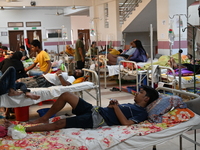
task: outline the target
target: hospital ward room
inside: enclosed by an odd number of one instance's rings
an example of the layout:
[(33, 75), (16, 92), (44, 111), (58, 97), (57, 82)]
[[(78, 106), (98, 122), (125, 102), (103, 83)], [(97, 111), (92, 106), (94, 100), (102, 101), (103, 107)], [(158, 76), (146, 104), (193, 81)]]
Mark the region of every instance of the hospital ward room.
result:
[[(179, 53), (170, 56), (158, 55), (153, 59), (147, 56), (140, 40), (133, 40), (132, 44), (135, 49), (134, 54), (139, 58), (139, 54), (136, 54), (137, 50), (142, 49), (145, 59), (138, 60), (125, 59), (122, 53), (118, 54), (119, 61), (116, 59), (115, 71), (118, 71), (113, 75), (109, 76), (109, 66), (108, 70), (101, 72), (100, 69), (106, 66), (109, 61), (108, 59), (100, 60), (101, 56), (91, 59), (91, 53), (88, 57), (89, 62), (81, 69), (75, 68), (73, 70), (68, 66), (69, 62), (64, 55), (67, 51), (60, 54), (60, 59), (56, 60), (58, 54), (49, 54), (40, 49), (40, 42), (34, 39), (31, 46), (40, 54), (44, 52), (51, 63), (50, 71), (40, 73), (41, 67), (37, 66), (38, 56), (34, 60), (22, 61), (23, 54), (19, 51), (15, 52), (8, 58), (0, 62), (1, 74), (1, 86), (8, 90), (1, 90), (1, 120), (0, 149), (75, 149), (80, 150), (107, 149), (112, 150), (123, 149), (138, 150), (136, 149), (146, 150), (151, 149), (155, 150), (164, 149), (182, 149), (194, 148), (200, 145), (198, 142), (198, 130), (200, 122), (199, 110), (200, 98), (197, 92), (186, 91), (186, 83), (180, 84), (176, 74), (176, 69), (181, 66), (177, 60), (181, 59), (182, 65), (191, 60), (190, 56)], [(105, 57), (118, 50), (109, 49), (105, 48)], [(171, 79), (170, 82), (162, 79), (164, 75)], [(74, 67), (79, 66), (78, 62), (72, 62)], [(191, 72), (185, 74), (191, 76), (197, 73)], [(18, 71), (20, 67), (29, 72)], [(80, 38), (84, 35), (79, 34)], [(13, 82), (15, 78), (17, 82)], [(195, 84), (194, 80), (191, 84)]]
[[(44, 0), (44, 2), (34, 1), (30, 2), (31, 7), (23, 6), (24, 13), (20, 15), (22, 22), (13, 22), (5, 19), (6, 25), (0, 22), (0, 150), (200, 150), (200, 27), (189, 22), (189, 15), (174, 13), (180, 3), (180, 9), (186, 5), (182, 6), (183, 0), (174, 1), (176, 8), (168, 1), (161, 2), (154, 0), (147, 1), (135, 0), (78, 0), (66, 1), (68, 7), (61, 7), (65, 4), (59, 0), (55, 2)], [(0, 17), (5, 16), (14, 12), (10, 7), (8, 11), (6, 6), (11, 6), (18, 2), (21, 6), (21, 1), (6, 0), (0, 8)], [(189, 6), (198, 8), (200, 19), (200, 2), (196, 1)], [(48, 3), (51, 7), (41, 11), (37, 6), (44, 7), (42, 3)], [(84, 15), (78, 16), (79, 10), (84, 10)], [(40, 17), (45, 20), (28, 22), (24, 20), (41, 20)], [(161, 13), (171, 11), (166, 16)], [(32, 18), (26, 17), (31, 12)], [(46, 15), (53, 16), (50, 20)], [(130, 21), (127, 27), (125, 21)], [(22, 10), (18, 7), (16, 12)], [(114, 7), (118, 6), (119, 10)]]

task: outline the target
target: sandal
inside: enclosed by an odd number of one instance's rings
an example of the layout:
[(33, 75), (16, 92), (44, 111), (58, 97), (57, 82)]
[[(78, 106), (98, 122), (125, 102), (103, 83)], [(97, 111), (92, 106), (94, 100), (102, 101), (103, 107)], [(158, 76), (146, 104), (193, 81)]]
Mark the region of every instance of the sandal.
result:
[(114, 87), (111, 89), (109, 90), (111, 91), (119, 91), (119, 89)]

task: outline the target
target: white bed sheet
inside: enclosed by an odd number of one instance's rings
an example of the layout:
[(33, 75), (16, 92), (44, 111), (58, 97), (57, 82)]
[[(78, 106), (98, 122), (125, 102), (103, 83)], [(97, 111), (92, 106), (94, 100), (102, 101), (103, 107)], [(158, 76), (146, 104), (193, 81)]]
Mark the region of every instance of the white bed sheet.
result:
[(182, 134), (192, 128), (193, 126), (198, 125), (200, 124), (200, 116), (196, 114), (195, 116), (188, 121), (184, 122), (172, 127), (166, 129), (159, 132), (152, 133), (144, 136), (133, 136), (126, 140), (121, 142), (116, 145), (113, 146), (107, 149), (111, 150), (121, 149), (130, 150), (139, 150), (143, 148), (165, 142), (169, 140)]
[[(181, 79), (181, 87), (184, 88), (194, 87), (194, 76), (182, 76)], [(169, 82), (173, 82), (174, 80), (174, 79), (173, 75), (169, 75), (163, 74), (162, 75), (163, 78), (167, 78), (168, 77)], [(200, 75), (196, 75), (196, 86), (200, 86)], [(179, 83), (179, 76), (176, 76), (176, 81), (178, 85)]]
[[(119, 65), (107, 65), (109, 75), (108, 73), (108, 76), (118, 75), (119, 73)], [(120, 69), (123, 69), (124, 68), (123, 65), (120, 65)]]
[(54, 86), (46, 88), (30, 88), (31, 92), (40, 96), (41, 97), (37, 100), (33, 100), (29, 98), (25, 98), (25, 97), (23, 94), (19, 96), (9, 96), (6, 94), (0, 96), (0, 107), (14, 108), (17, 107), (29, 106), (35, 104), (36, 104), (45, 100), (52, 99), (58, 97), (63, 93), (68, 91), (69, 92), (76, 92), (86, 90), (93, 89), (96, 87), (94, 83), (86, 81), (81, 83), (75, 84), (68, 86)]

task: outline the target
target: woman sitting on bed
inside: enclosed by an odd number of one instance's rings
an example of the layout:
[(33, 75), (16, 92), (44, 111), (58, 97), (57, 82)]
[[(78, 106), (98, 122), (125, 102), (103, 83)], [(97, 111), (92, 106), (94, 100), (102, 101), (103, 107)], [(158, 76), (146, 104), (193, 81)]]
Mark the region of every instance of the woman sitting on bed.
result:
[(122, 60), (125, 60), (139, 62), (146, 62), (148, 58), (147, 55), (146, 51), (144, 49), (140, 40), (134, 40), (132, 44), (132, 48), (136, 48), (134, 52), (132, 53), (134, 54), (129, 55), (129, 57), (127, 59), (123, 56), (114, 56), (110, 54), (107, 55), (108, 62), (106, 63), (109, 65), (115, 65), (120, 64), (118, 63)]
[(142, 45), (141, 41), (139, 40), (134, 40), (133, 43), (133, 47), (136, 47), (136, 49), (133, 54), (128, 57), (128, 60), (138, 62), (146, 62), (148, 59), (147, 53), (146, 52)]
[(16, 72), (16, 79), (22, 78), (24, 77), (28, 77), (28, 76), (25, 71), (23, 64), (21, 60), (23, 56), (23, 54), (19, 51), (18, 51), (14, 53), (11, 57), (6, 59), (1, 62), (0, 63), (0, 69), (2, 72), (3, 73), (11, 66), (13, 66), (15, 68)]
[[(43, 124), (25, 128), (25, 132), (33, 132), (52, 131), (64, 128), (95, 128), (103, 126), (122, 125), (130, 125), (138, 123), (143, 121), (147, 119), (148, 114), (145, 108), (148, 105), (159, 97), (158, 92), (154, 89), (148, 86), (143, 86), (140, 90), (136, 95), (134, 99), (135, 103), (131, 104), (132, 103), (124, 104), (119, 104), (117, 100), (110, 100), (108, 107), (99, 107), (93, 106), (87, 102), (73, 94), (69, 92), (66, 92), (59, 96), (57, 100), (52, 106), (48, 112), (43, 116), (36, 120), (29, 123), (45, 123)], [(53, 123), (49, 124), (49, 118), (54, 114), (61, 110), (67, 103), (69, 103), (72, 107), (72, 111), (76, 116), (59, 120)]]

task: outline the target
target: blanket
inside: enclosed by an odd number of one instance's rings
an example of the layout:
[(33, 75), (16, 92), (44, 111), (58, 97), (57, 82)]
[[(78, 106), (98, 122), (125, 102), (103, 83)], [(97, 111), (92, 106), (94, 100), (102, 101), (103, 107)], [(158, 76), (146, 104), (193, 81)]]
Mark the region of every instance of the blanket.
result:
[[(23, 139), (15, 140), (8, 136), (0, 139), (0, 149), (22, 149), (37, 150), (46, 149), (57, 150), (57, 149), (61, 150), (68, 149), (85, 150), (102, 149), (106, 149), (118, 144), (134, 136), (143, 136), (152, 133), (158, 132), (179, 124), (180, 123), (188, 120), (194, 116), (193, 112), (186, 108), (187, 109), (176, 109), (167, 113), (163, 117), (163, 122), (157, 124), (146, 121), (139, 124), (135, 124), (130, 126), (106, 126), (95, 129), (83, 129), (77, 128), (65, 129), (48, 132), (34, 132), (28, 133), (27, 137)], [(26, 123), (21, 123), (24, 127), (30, 126), (34, 126)], [(51, 119), (52, 123), (53, 122), (61, 118), (56, 117)], [(18, 124), (20, 123), (14, 120), (13, 124)]]
[[(170, 56), (164, 55), (160, 57), (157, 62), (153, 62), (153, 65), (157, 65), (161, 66), (170, 67), (169, 62), (168, 62), (170, 58), (170, 57)], [(175, 54), (171, 56), (172, 58), (173, 57), (176, 63), (178, 63), (179, 55), (178, 53)], [(188, 60), (187, 58), (186, 60), (185, 55), (180, 56), (183, 57), (181, 59), (181, 63), (188, 63), (189, 58)], [(151, 67), (151, 63), (149, 63), (145, 65), (144, 66), (142, 69), (148, 69), (149, 67), (150, 65)]]

